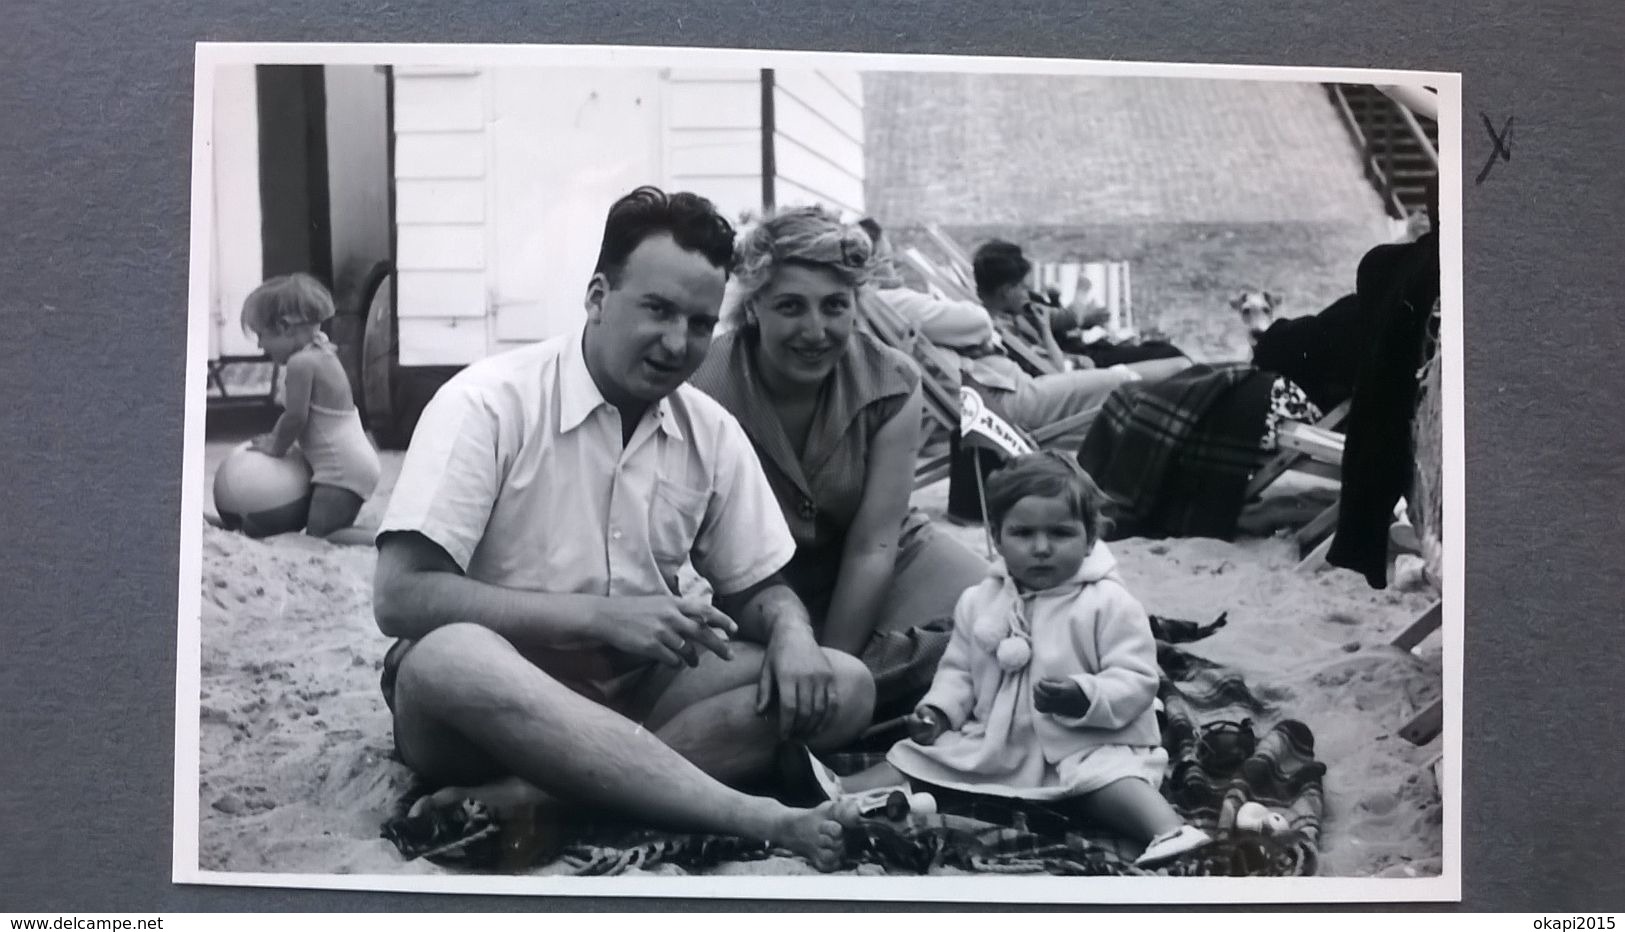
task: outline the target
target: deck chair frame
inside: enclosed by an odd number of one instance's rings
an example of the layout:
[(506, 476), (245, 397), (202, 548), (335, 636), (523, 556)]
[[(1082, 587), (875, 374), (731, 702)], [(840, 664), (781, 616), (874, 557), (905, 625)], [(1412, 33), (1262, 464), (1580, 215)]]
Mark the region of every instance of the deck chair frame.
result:
[[(919, 354), (931, 355), (936, 365), (948, 372), (960, 372), (958, 355), (925, 339), (916, 328), (900, 318), (875, 295), (865, 293), (860, 295), (858, 304), (860, 324), (882, 342), (913, 357)], [(950, 395), (942, 385), (928, 377), (922, 380), (922, 393), (925, 400), (926, 416), (951, 435), (959, 430), (959, 406), (957, 397)], [(1031, 431), (1022, 431), (1025, 438), (1036, 447), (1043, 448), (1096, 417), (1102, 406), (1096, 406)], [(923, 457), (916, 468), (915, 487), (920, 488), (946, 477), (951, 469), (950, 453), (931, 457)]]
[[(915, 247), (910, 247), (902, 252), (903, 260), (944, 296), (961, 300), (978, 301), (971, 261), (961, 248), (936, 225), (928, 225), (924, 228), (927, 235), (948, 258), (947, 266), (940, 266)], [(1060, 371), (1044, 352), (1004, 322), (995, 320), (995, 326), (1007, 354), (1032, 376), (1052, 374)]]
[[(1399, 734), (1408, 741), (1419, 746), (1429, 744), (1443, 732), (1443, 697), (1421, 710), (1399, 729)], [(1391, 642), (1392, 646), (1407, 652), (1411, 651), (1442, 626), (1442, 601), (1436, 600)]]
[[(900, 254), (902, 261), (915, 270), (937, 296), (956, 300), (979, 301), (973, 290), (959, 284), (957, 279), (937, 266), (916, 249), (911, 247)], [(1003, 321), (994, 320), (994, 326), (1006, 353), (1030, 375), (1037, 376), (1052, 374), (1059, 371), (1048, 357), (1023, 336)]]
[[(1346, 400), (1314, 423), (1287, 422), (1278, 427), (1277, 442), (1280, 451), (1256, 473), (1244, 492), (1244, 501), (1253, 501), (1286, 472), (1296, 471), (1336, 481), (1340, 480), (1343, 442), (1339, 429), (1347, 418), (1350, 405)], [(1336, 500), (1294, 534), (1302, 562), (1310, 566), (1323, 557), (1336, 524), (1340, 502)]]
[[(949, 372), (958, 372), (958, 358), (950, 351), (925, 341), (916, 328), (901, 319), (876, 295), (866, 292), (860, 294), (858, 304), (860, 324), (881, 342), (914, 358), (919, 354), (932, 354), (937, 365)], [(945, 388), (926, 374), (922, 373), (922, 393), (925, 403), (925, 414), (937, 428), (950, 434), (958, 430), (959, 422), (957, 400), (951, 397)], [(916, 469), (915, 489), (929, 485), (947, 476), (951, 469), (951, 455), (946, 452), (927, 458), (922, 445), (922, 455)], [(922, 442), (929, 444), (929, 436)]]
[[(1134, 329), (1130, 264), (1123, 261), (1036, 263), (1033, 268), (1034, 284), (1040, 288), (1053, 285), (1062, 293), (1062, 305), (1069, 304), (1076, 298), (1079, 275), (1087, 278), (1110, 316), (1109, 325), (1114, 332)], [(929, 277), (944, 279), (960, 288), (965, 299), (976, 300), (972, 261), (962, 248), (938, 225), (928, 224), (923, 228), (927, 236), (947, 258), (947, 266), (939, 268), (916, 249), (912, 250), (916, 270)], [(1035, 376), (1060, 371), (1042, 348), (1008, 326), (1000, 325), (1000, 333), (1012, 358)]]

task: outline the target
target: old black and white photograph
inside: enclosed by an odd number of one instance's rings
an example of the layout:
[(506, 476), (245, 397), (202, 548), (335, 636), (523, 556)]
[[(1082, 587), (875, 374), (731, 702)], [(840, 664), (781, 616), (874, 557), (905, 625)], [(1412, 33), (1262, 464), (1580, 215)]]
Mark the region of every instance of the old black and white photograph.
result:
[(201, 44), (197, 46), (173, 874), (178, 882), (409, 891), (997, 902), (1419, 901), (1459, 898), (1462, 621), (1461, 114), (1459, 74), (1436, 72), (626, 47)]

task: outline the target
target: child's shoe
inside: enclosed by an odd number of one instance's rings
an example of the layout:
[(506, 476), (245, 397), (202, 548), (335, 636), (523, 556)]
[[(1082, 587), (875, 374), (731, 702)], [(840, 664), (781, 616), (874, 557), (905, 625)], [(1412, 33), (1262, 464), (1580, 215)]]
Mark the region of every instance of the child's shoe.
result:
[(1136, 867), (1150, 867), (1162, 864), (1175, 859), (1182, 855), (1206, 846), (1213, 840), (1204, 832), (1191, 825), (1184, 825), (1179, 828), (1153, 838), (1144, 851), (1135, 862)]

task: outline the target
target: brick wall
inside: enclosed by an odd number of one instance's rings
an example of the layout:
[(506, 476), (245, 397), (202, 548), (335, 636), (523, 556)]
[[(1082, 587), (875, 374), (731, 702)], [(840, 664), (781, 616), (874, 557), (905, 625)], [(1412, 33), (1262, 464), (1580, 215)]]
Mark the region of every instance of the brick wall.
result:
[(871, 73), (865, 77), (870, 210), (899, 224), (920, 220), (954, 224), (1026, 223), (1052, 225), (1136, 222), (1317, 222), (1354, 220), (1382, 214), (1379, 199), (1362, 175), (1357, 155), (1320, 84), (1203, 80), (910, 73)]
[(869, 208), (902, 245), (918, 244), (932, 255), (918, 229), (922, 223), (940, 223), (968, 250), (994, 235), (1020, 242), (1035, 261), (1118, 259), (1132, 262), (1135, 309), (1142, 325), (1161, 327), (1199, 359), (1239, 358), (1247, 354), (1245, 335), (1233, 322), (1227, 299), (1242, 288), (1262, 288), (1286, 294), (1282, 317), (1316, 312), (1353, 288), (1355, 268), (1366, 250), (1393, 236), (1378, 196), (1363, 176), (1356, 151), (1320, 85), (1206, 80), (903, 73), (872, 73), (865, 76)]

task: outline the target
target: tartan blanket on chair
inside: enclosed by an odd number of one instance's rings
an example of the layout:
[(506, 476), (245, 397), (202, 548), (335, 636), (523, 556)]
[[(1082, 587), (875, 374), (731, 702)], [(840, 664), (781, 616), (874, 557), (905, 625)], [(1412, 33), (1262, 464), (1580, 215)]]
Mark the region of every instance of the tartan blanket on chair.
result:
[(1121, 535), (1232, 538), (1248, 482), (1267, 457), (1262, 445), (1273, 375), (1239, 364), (1197, 365), (1161, 381), (1125, 383), (1112, 391), (1081, 445), (1076, 459), (1116, 503), (1111, 515)]
[[(878, 816), (847, 832), (847, 866), (877, 865), (888, 873), (922, 874), (947, 868), (981, 872), (1070, 875), (1303, 876), (1315, 874), (1322, 815), (1325, 765), (1315, 759), (1313, 732), (1258, 695), (1233, 672), (1159, 638), (1163, 735), (1172, 764), (1160, 790), (1183, 816), (1212, 835), (1215, 843), (1150, 872), (1133, 866), (1141, 847), (1067, 811), (1064, 807), (951, 793), (934, 788), (939, 812), (892, 819)], [(473, 870), (606, 875), (659, 866), (700, 874), (725, 862), (757, 860), (780, 854), (765, 844), (731, 837), (663, 832), (621, 823), (595, 812), (560, 825), (501, 824), (477, 802), (408, 819), (409, 796), (382, 832), (405, 856)], [(1286, 818), (1291, 828), (1284, 836), (1236, 831), (1233, 812), (1244, 802), (1257, 802)], [(825, 761), (839, 773), (852, 773), (884, 758), (883, 751), (831, 755)], [(1160, 619), (1159, 637), (1205, 638), (1213, 629)]]

